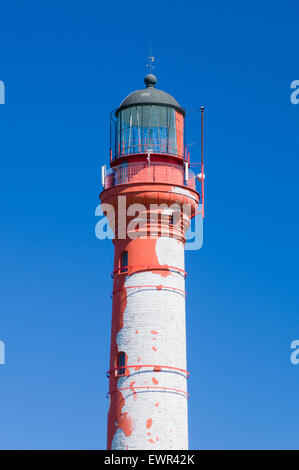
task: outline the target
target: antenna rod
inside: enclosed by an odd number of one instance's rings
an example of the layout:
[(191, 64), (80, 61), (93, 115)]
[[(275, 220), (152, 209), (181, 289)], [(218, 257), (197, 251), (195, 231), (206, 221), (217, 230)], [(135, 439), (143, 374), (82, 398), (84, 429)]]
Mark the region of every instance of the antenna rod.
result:
[(155, 67), (154, 62), (155, 61), (155, 57), (152, 56), (152, 52), (151, 41), (149, 43), (149, 55), (147, 59), (148, 59), (148, 64), (147, 62), (146, 66), (149, 70), (150, 75)]

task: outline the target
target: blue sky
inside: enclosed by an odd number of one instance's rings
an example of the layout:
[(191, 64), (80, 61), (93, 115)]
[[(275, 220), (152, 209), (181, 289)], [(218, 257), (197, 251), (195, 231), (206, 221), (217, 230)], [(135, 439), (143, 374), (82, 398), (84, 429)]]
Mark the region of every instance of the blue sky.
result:
[[(93, 232), (97, 220), (94, 214), (100, 190), (100, 165), (109, 161), (109, 114), (129, 92), (142, 87), (149, 40), (156, 58), (157, 86), (174, 95), (188, 111), (206, 105), (206, 212), (203, 249), (186, 253), (188, 368), (190, 372), (189, 431), (191, 449), (298, 449), (298, 415), (299, 367), (290, 364), (290, 342), (299, 338), (298, 303), (298, 240), (299, 106), (290, 103), (290, 82), (299, 78), (298, 61), (298, 2), (239, 2), (163, 1), (156, 4), (144, 2), (52, 1), (2, 2), (0, 9), (0, 79), (6, 84), (6, 104), (0, 106), (1, 203), (0, 340), (5, 341), (7, 365), (0, 365), (0, 449), (102, 449), (106, 446), (107, 380), (110, 329), (112, 242), (97, 240)], [(187, 142), (197, 142), (191, 149), (191, 160), (199, 162), (200, 144), (199, 114), (187, 113)]]

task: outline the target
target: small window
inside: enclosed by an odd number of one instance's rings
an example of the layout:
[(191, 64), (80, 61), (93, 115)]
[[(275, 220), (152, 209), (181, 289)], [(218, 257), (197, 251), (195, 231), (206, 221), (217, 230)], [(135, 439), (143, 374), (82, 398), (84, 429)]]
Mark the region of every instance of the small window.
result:
[(126, 356), (124, 352), (120, 352), (117, 357), (117, 367), (116, 374), (117, 376), (121, 376), (125, 375), (125, 374)]
[(128, 268), (128, 253), (127, 251), (123, 251), (121, 254), (120, 265), (120, 272), (123, 273), (127, 272)]
[(174, 223), (174, 214), (172, 213), (170, 217), (170, 225), (173, 225)]

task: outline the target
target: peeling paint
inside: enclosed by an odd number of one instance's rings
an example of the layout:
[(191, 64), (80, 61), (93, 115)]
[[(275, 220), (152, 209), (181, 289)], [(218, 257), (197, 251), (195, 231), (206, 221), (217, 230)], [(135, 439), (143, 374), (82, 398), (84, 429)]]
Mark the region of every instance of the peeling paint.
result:
[(134, 388), (135, 381), (132, 381), (130, 384), (130, 389), (132, 390), (135, 401), (137, 398), (137, 394)]
[(152, 421), (153, 422), (152, 418), (148, 418), (146, 422), (146, 426), (148, 430), (152, 425)]
[(121, 429), (124, 432), (125, 436), (131, 436), (133, 429), (133, 423), (130, 417), (127, 412), (122, 413), (122, 409), (125, 403), (122, 394), (119, 392), (115, 392), (115, 396), (114, 401), (115, 406), (111, 407), (111, 410), (109, 418), (108, 427), (108, 445), (110, 449), (111, 447), (113, 438), (115, 433), (117, 429)]

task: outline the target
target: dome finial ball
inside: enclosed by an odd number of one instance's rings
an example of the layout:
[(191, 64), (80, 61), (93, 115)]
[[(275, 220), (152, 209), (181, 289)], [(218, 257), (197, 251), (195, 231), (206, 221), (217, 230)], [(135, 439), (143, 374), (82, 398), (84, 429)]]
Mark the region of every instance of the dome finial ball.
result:
[(155, 87), (156, 83), (157, 83), (157, 79), (155, 75), (153, 74), (147, 74), (144, 80), (146, 87)]

